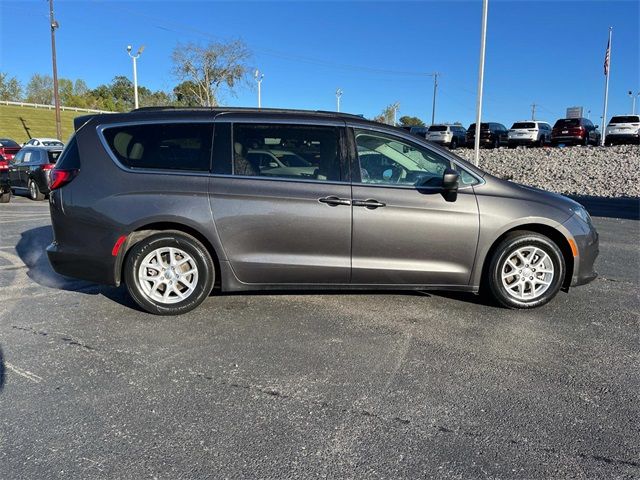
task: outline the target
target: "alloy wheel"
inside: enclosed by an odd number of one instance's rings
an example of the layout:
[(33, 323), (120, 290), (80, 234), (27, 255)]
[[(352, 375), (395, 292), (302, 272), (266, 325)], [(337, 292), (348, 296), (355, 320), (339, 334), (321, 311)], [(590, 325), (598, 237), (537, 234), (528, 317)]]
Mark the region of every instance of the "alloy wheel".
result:
[(512, 297), (520, 301), (527, 301), (534, 300), (542, 296), (548, 289), (553, 282), (555, 270), (553, 262), (551, 258), (545, 251), (538, 247), (532, 246), (524, 246), (514, 251), (507, 256), (501, 267), (501, 275), (502, 283), (507, 293)]
[(143, 293), (153, 301), (164, 304), (174, 304), (185, 300), (192, 295), (198, 283), (198, 269), (195, 260), (183, 250), (173, 247), (161, 247), (148, 254), (140, 264), (138, 271), (138, 279)]

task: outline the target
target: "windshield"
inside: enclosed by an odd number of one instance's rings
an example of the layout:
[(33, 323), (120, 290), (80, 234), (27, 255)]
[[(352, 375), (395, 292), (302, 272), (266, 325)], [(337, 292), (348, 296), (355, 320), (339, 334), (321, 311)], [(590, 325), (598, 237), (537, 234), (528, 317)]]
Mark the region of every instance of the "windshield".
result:
[(639, 123), (640, 121), (640, 116), (634, 115), (628, 115), (626, 116), (615, 116), (610, 120), (610, 124), (623, 123)]
[(441, 132), (446, 131), (448, 130), (448, 126), (444, 125), (432, 125), (434, 126), (430, 126), (428, 130), (430, 132)]
[(514, 129), (532, 129), (536, 128), (536, 124), (532, 122), (517, 122), (513, 124), (511, 128)]

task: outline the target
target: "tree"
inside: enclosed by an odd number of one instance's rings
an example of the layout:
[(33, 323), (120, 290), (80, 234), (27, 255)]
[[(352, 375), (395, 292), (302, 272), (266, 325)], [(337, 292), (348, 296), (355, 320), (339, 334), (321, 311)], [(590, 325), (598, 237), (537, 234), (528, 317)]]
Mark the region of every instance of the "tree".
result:
[(22, 85), (16, 77), (9, 77), (7, 73), (0, 72), (0, 100), (13, 101), (20, 101), (22, 98)]
[(247, 61), (251, 55), (247, 46), (240, 39), (226, 43), (215, 42), (202, 46), (193, 43), (179, 44), (175, 47), (172, 56), (174, 67), (174, 74), (182, 83), (189, 82), (186, 86), (189, 100), (196, 99), (199, 106), (217, 106), (220, 100), (220, 96), (222, 88), (235, 95), (235, 89), (246, 77), (248, 70)]
[(415, 126), (424, 127), (425, 123), (419, 118), (414, 116), (402, 116), (399, 120), (400, 126), (406, 127), (409, 126)]
[(394, 125), (394, 114), (397, 104), (391, 104), (386, 107), (379, 115), (373, 118), (373, 121), (390, 125)]
[(197, 94), (198, 86), (193, 82), (188, 80), (182, 82), (175, 87), (174, 86), (173, 92), (176, 98), (176, 101), (179, 105), (192, 107), (200, 105), (200, 101)]
[(46, 104), (49, 105), (53, 103), (53, 80), (51, 76), (47, 75), (34, 74), (27, 85), (26, 92), (26, 101), (32, 103)]

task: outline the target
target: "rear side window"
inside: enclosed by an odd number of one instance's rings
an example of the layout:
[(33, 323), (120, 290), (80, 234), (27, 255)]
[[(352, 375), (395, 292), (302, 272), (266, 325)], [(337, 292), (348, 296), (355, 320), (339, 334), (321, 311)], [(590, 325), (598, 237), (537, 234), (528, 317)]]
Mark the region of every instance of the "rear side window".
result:
[(233, 174), (243, 176), (277, 177), (304, 180), (327, 181), (339, 181), (341, 177), (340, 159), (341, 155), (340, 142), (340, 132), (338, 127), (265, 124), (233, 124)]
[(62, 169), (67, 169), (71, 170), (80, 168), (80, 160), (76, 137), (74, 135), (71, 139), (62, 152), (58, 160), (60, 161), (56, 162), (56, 167)]
[(137, 169), (183, 170), (192, 171), (208, 171), (210, 167), (212, 143), (213, 127), (212, 123), (177, 123), (173, 124), (149, 124), (120, 126), (105, 129), (103, 133), (106, 141), (113, 155), (126, 167)]

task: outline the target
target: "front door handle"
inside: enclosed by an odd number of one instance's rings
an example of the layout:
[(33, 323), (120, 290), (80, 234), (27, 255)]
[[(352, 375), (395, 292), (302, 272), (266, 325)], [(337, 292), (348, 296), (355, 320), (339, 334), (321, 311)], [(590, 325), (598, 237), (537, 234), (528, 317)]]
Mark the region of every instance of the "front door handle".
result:
[(351, 201), (348, 199), (340, 198), (336, 196), (327, 196), (329, 197), (324, 197), (319, 199), (318, 201), (322, 203), (324, 203), (330, 206), (347, 205), (351, 205)]
[(386, 205), (386, 204), (378, 201), (374, 199), (369, 199), (365, 200), (353, 200), (352, 205), (355, 206), (364, 207), (370, 209), (374, 209), (387, 206)]

